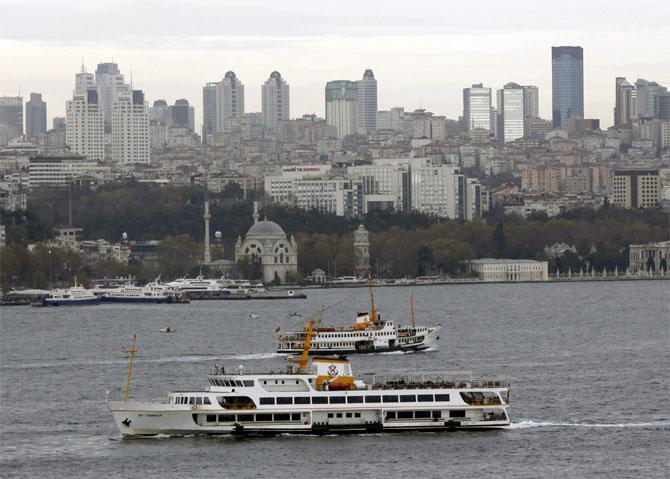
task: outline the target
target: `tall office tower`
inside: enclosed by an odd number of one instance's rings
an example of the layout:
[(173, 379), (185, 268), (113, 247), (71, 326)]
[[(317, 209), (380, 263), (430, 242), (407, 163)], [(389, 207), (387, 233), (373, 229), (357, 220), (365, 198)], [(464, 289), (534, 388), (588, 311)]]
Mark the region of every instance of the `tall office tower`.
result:
[(358, 82), (345, 80), (327, 82), (325, 89), (325, 107), (326, 123), (335, 126), (338, 131), (338, 137), (343, 138), (348, 135), (355, 134), (358, 130), (359, 107), (358, 96)]
[(273, 71), (268, 79), (262, 86), (262, 114), (264, 127), (269, 130), (273, 130), (277, 122), (283, 120), (287, 120), (290, 118), (289, 91), (289, 86), (277, 71)]
[(122, 95), (113, 103), (112, 118), (112, 160), (118, 164), (150, 164), (149, 127), (147, 104), (144, 99), (144, 93), (140, 90), (132, 90), (131, 95)]
[(583, 47), (561, 46), (552, 48), (552, 116), (554, 128), (565, 128), (569, 119), (574, 116), (584, 119), (584, 92), (583, 69)]
[(112, 116), (113, 104), (122, 96), (131, 96), (130, 86), (125, 83), (124, 77), (120, 72), (117, 63), (101, 63), (96, 66), (95, 81), (99, 91), (101, 104), (103, 109), (104, 123), (105, 132), (110, 134), (112, 126)]
[(464, 110), (463, 117), (468, 133), (476, 129), (482, 129), (491, 132), (491, 88), (483, 87), (483, 84), (474, 84), (469, 88), (463, 89), (463, 106)]
[(188, 100), (184, 99), (179, 99), (175, 101), (175, 106), (169, 106), (171, 123), (173, 126), (177, 126), (189, 129), (192, 133), (194, 130), (194, 107), (190, 106)]
[(502, 128), (498, 127), (502, 132), (501, 138), (503, 142), (507, 143), (523, 137), (524, 133), (525, 110), (524, 106), (524, 87), (514, 83), (507, 83), (502, 90), (498, 90), (498, 111), (501, 116), (502, 122)]
[(614, 125), (617, 126), (630, 125), (634, 117), (636, 109), (635, 102), (635, 88), (623, 77), (617, 77), (615, 80), (615, 97), (614, 120)]
[(47, 117), (47, 110), (46, 103), (42, 99), (42, 95), (38, 93), (30, 93), (30, 100), (25, 105), (26, 131), (26, 138), (31, 139), (36, 138), (38, 134), (46, 133)]
[(656, 99), (660, 96), (668, 93), (667, 88), (655, 82), (650, 82), (643, 79), (638, 79), (635, 83), (635, 90), (637, 94), (635, 117), (637, 118), (644, 117), (658, 117), (658, 112), (656, 108)]
[(537, 86), (529, 85), (522, 86), (523, 91), (524, 103), (524, 118), (534, 118), (539, 117), (539, 91)]
[(165, 125), (171, 125), (171, 115), (170, 108), (165, 100), (160, 99), (154, 101), (152, 107), (148, 108), (148, 113), (149, 121), (153, 121)]
[(357, 88), (358, 113), (357, 128), (360, 133), (365, 134), (377, 130), (376, 117), (378, 105), (377, 92), (377, 82), (371, 69), (366, 69), (362, 79), (356, 82)]
[(104, 157), (104, 134), (103, 111), (99, 99), (98, 90), (93, 80), (93, 76), (85, 71), (83, 64), (81, 72), (75, 75), (75, 89), (73, 93), (73, 99), (66, 102), (66, 143), (73, 153), (84, 156), (93, 161), (102, 161)]
[(13, 97), (3, 96), (0, 99), (0, 125), (6, 125), (11, 131), (12, 136), (17, 137), (23, 134), (23, 98), (20, 96)]
[(203, 111), (202, 138), (203, 143), (207, 143), (207, 135), (215, 133), (217, 130), (217, 89), (219, 84), (216, 82), (207, 82), (203, 88)]

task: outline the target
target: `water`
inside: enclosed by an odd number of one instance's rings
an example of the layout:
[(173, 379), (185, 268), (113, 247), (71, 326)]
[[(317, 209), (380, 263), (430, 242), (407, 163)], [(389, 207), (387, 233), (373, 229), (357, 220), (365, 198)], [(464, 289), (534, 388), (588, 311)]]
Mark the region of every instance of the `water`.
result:
[[(354, 313), (367, 307), (366, 289), (313, 290), (306, 300), (227, 302), (196, 302), (186, 305), (108, 305), (74, 308), (42, 308), (16, 307), (1, 309), (0, 396), (0, 477), (293, 477), (363, 475), (370, 477), (592, 477), (667, 477), (670, 440), (670, 281), (641, 281), (510, 285), (451, 285), (414, 288), (417, 320), (423, 324), (441, 323), (444, 328), (438, 350), (419, 353), (379, 354), (352, 358), (355, 370), (468, 368), (484, 375), (511, 380), (513, 426), (508, 431), (311, 436), (286, 435), (270, 438), (203, 437), (122, 439), (105, 405), (106, 390), (111, 398), (122, 398), (128, 360), (121, 350), (137, 334), (139, 348), (130, 397), (162, 400), (171, 389), (203, 388), (211, 364), (259, 366), (284, 365), (275, 351), (275, 327), (302, 327), (308, 313), (329, 305), (324, 323), (344, 324), (353, 321)], [(407, 322), (410, 288), (379, 288), (376, 293), (383, 317)], [(176, 334), (159, 333), (158, 329), (175, 326)], [(303, 317), (288, 316), (297, 310)]]

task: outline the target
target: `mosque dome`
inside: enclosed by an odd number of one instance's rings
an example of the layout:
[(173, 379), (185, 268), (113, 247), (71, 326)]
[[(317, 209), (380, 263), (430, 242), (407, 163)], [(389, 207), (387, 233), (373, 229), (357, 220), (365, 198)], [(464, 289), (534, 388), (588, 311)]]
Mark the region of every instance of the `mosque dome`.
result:
[(283, 229), (275, 222), (265, 220), (267, 221), (260, 221), (252, 225), (248, 231), (246, 237), (248, 239), (256, 237), (256, 238), (267, 237), (279, 237), (286, 238), (286, 235)]

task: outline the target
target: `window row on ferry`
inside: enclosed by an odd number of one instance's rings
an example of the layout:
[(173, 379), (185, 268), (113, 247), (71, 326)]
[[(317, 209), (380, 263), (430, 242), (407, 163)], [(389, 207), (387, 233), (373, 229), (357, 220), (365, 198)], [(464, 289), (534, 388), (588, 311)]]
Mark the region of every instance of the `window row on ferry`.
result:
[(296, 404), (300, 405), (307, 404), (336, 404), (385, 403), (403, 403), (426, 402), (449, 402), (450, 398), (449, 394), (410, 394), (406, 395), (360, 395), (338, 396), (316, 396), (274, 397), (260, 397), (260, 405), (287, 405)]

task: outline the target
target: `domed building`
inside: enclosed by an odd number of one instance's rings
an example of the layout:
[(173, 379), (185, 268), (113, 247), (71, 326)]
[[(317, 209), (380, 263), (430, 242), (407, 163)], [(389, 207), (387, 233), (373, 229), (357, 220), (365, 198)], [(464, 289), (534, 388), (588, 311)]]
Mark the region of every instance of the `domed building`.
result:
[(297, 244), (293, 236), (289, 240), (283, 229), (276, 222), (265, 220), (259, 222), (256, 203), (254, 209), (254, 223), (248, 231), (244, 240), (239, 236), (235, 248), (235, 261), (239, 263), (242, 258), (248, 258), (251, 263), (259, 266), (264, 284), (275, 281), (284, 284), (288, 282), (291, 275), (297, 272)]

